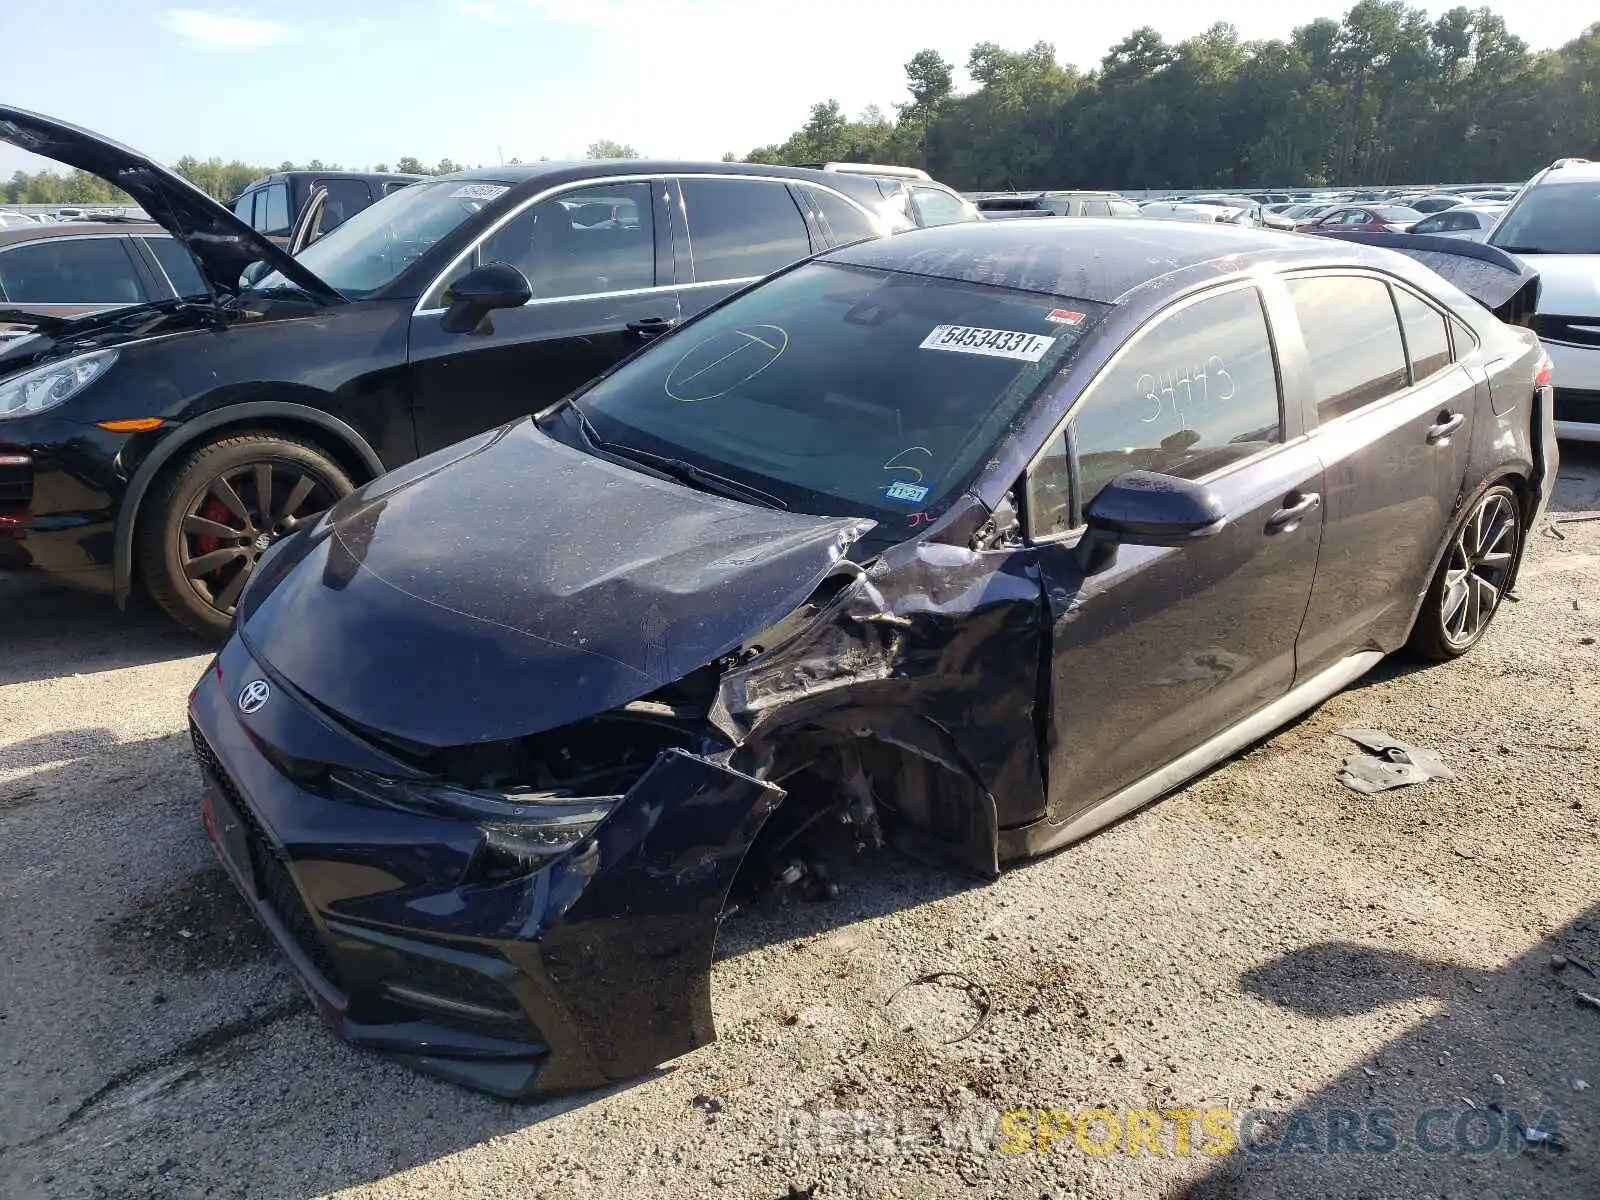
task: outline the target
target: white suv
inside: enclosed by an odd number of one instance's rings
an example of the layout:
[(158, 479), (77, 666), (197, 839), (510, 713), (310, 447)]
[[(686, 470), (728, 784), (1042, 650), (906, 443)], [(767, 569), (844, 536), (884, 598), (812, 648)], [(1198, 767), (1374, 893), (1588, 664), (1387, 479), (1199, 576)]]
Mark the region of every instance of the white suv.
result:
[(1525, 260), (1541, 274), (1538, 308), (1533, 324), (1554, 365), (1556, 431), (1559, 438), (1600, 442), (1600, 164), (1579, 158), (1564, 158), (1535, 176), (1520, 192), (1487, 238), (1487, 243)]

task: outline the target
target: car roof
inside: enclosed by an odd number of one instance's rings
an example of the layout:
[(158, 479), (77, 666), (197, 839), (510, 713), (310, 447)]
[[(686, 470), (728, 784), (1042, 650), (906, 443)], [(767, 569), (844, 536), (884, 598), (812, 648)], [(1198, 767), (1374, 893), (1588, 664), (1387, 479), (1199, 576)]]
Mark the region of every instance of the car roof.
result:
[(102, 236), (123, 236), (168, 237), (168, 232), (156, 223), (118, 221), (104, 222), (88, 220), (45, 224), (32, 224), (18, 228), (0, 229), (0, 248), (21, 243), (67, 237)]
[(906, 232), (892, 238), (863, 242), (824, 254), (822, 260), (1115, 304), (1134, 288), (1202, 264), (1227, 263), (1234, 270), (1245, 255), (1294, 267), (1329, 265), (1394, 266), (1394, 256), (1364, 245), (1333, 238), (1291, 237), (1277, 231), (1204, 223), (1151, 220), (1147, 222), (1093, 218), (1044, 218), (1023, 222), (968, 222)]
[(474, 168), (435, 178), (450, 180), (498, 183), (516, 187), (528, 184), (555, 185), (584, 179), (615, 176), (705, 174), (756, 175), (808, 180), (837, 188), (842, 180), (876, 178), (847, 172), (828, 172), (807, 168), (753, 163), (639, 159), (608, 159), (604, 160), (568, 160)]
[[(1593, 162), (1574, 159), (1568, 159), (1546, 169), (1535, 182), (1534, 186), (1547, 182), (1583, 182), (1600, 180), (1600, 162)], [(1507, 188), (1491, 188), (1486, 190), (1515, 190)]]
[(399, 180), (417, 181), (431, 178), (427, 175), (407, 173), (339, 170), (315, 170), (297, 169), (295, 170), (273, 172), (253, 181), (247, 186), (246, 190), (273, 181), (307, 177), (321, 179)]

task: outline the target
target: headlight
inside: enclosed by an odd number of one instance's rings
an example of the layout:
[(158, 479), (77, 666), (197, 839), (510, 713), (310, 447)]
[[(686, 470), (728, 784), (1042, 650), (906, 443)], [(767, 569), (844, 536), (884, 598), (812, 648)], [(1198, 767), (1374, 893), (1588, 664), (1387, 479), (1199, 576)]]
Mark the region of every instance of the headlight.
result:
[(564, 853), (593, 832), (624, 797), (620, 796), (573, 796), (558, 792), (491, 792), (466, 789), (450, 784), (394, 780), (365, 772), (336, 769), (329, 772), (328, 782), (334, 792), (353, 799), (421, 814), (465, 820), (482, 826), (496, 839), (509, 842), (525, 855), (552, 856)]
[(120, 353), (115, 349), (106, 349), (44, 364), (0, 383), (0, 419), (19, 417), (40, 413), (56, 407), (81, 391), (113, 365)]

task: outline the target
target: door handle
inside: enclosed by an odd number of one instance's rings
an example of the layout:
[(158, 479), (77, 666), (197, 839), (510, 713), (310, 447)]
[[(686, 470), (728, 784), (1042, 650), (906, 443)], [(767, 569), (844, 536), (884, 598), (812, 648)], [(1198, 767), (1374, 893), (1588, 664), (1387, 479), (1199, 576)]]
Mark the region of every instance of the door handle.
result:
[(1266, 530), (1268, 534), (1291, 532), (1298, 527), (1302, 518), (1319, 507), (1321, 503), (1320, 493), (1311, 493), (1291, 493), (1285, 501), (1292, 501), (1272, 514), (1267, 521)]
[(643, 339), (647, 339), (659, 336), (674, 327), (677, 322), (673, 319), (658, 317), (647, 317), (625, 323), (627, 331)]
[(1438, 420), (1430, 427), (1426, 436), (1426, 440), (1430, 445), (1444, 442), (1465, 422), (1465, 413), (1451, 413), (1447, 411), (1441, 413)]

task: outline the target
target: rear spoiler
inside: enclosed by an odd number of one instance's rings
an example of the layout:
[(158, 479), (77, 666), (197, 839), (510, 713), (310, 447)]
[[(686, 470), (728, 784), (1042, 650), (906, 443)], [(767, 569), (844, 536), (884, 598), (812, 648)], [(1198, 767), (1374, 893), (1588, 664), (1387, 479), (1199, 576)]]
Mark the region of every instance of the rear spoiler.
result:
[(1437, 273), (1509, 324), (1529, 326), (1537, 307), (1541, 284), (1538, 272), (1511, 254), (1487, 244), (1426, 234), (1351, 232), (1343, 238), (1404, 253)]

